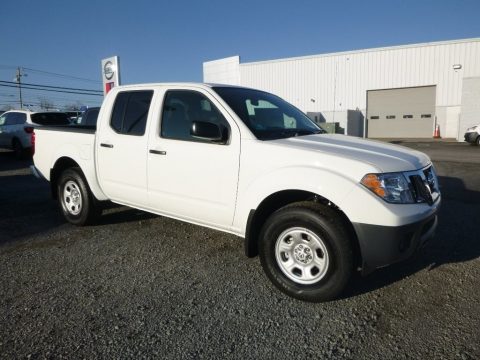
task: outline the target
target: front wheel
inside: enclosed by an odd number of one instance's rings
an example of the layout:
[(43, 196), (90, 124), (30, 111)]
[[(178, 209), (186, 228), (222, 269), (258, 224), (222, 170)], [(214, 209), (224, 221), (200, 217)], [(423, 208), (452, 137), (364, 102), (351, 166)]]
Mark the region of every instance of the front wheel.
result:
[(61, 174), (58, 183), (57, 196), (63, 214), (67, 221), (75, 225), (81, 226), (93, 223), (100, 214), (101, 209), (99, 207), (96, 200), (91, 192), (85, 179), (80, 169), (78, 168), (71, 168), (66, 170)]
[(354, 264), (353, 248), (348, 229), (338, 213), (328, 207), (314, 203), (304, 202), (289, 205), (276, 211), (266, 222), (262, 229), (260, 240), (260, 257), (263, 269), (275, 286), (285, 293), (297, 299), (314, 302), (328, 301), (337, 298), (346, 286), (353, 272)]

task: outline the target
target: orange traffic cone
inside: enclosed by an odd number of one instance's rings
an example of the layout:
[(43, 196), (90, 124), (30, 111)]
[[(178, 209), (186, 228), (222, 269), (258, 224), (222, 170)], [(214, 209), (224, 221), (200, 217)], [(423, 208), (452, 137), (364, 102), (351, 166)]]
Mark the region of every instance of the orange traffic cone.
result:
[(438, 124), (436, 124), (435, 127), (433, 138), (437, 138), (435, 139), (441, 138), (440, 133), (440, 128)]

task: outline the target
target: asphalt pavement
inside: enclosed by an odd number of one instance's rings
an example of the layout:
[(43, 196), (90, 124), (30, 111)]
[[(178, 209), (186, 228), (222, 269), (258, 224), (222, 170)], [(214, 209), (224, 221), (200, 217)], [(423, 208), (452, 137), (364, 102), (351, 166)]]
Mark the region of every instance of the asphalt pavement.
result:
[(86, 358), (245, 359), (315, 359), (330, 358), (355, 359), (480, 359), (480, 149), (463, 143), (425, 142), (407, 142), (402, 144), (431, 155), (439, 175), (443, 199), (437, 236), (424, 252), (412, 260), (380, 270), (364, 278), (357, 276), (342, 299), (322, 304), (313, 304), (294, 300), (277, 291), (262, 272), (258, 258), (249, 259), (244, 256), (242, 238), (124, 207), (110, 207), (97, 225), (80, 228), (66, 223), (49, 194), (49, 185), (34, 178), (28, 171), (29, 160), (17, 162), (9, 152), (0, 152), (0, 359)]

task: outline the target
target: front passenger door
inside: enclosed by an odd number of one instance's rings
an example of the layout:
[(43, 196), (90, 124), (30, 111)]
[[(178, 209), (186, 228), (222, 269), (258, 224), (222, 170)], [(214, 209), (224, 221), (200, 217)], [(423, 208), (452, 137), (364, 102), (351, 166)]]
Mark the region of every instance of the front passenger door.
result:
[[(218, 103), (205, 92), (199, 89), (168, 90), (164, 98), (159, 128), (151, 132), (148, 159), (148, 192), (151, 208), (160, 213), (207, 225), (228, 229), (233, 221), (237, 190), (240, 149), (240, 133), (236, 125)], [(192, 122), (205, 122), (216, 125), (224, 136), (224, 141), (215, 141), (192, 136)]]

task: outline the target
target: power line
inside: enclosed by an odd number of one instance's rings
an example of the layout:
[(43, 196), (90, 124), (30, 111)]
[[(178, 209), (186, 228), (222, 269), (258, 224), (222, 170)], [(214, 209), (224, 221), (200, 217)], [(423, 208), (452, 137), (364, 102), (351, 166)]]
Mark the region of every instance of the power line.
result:
[[(79, 88), (73, 88), (67, 87), (53, 86), (37, 84), (27, 83), (23, 83), (22, 81), (22, 85), (30, 86), (35, 87), (48, 88), (66, 90), (83, 91), (87, 92), (100, 93), (98, 94), (104, 93), (100, 90), (87, 89)], [(17, 84), (16, 82), (4, 81), (0, 81), (0, 83), (11, 84)]]
[(34, 69), (25, 67), (22, 68), (29, 71), (42, 74), (54, 76), (64, 78), (68, 78), (83, 81), (97, 83), (99, 84), (102, 83), (101, 81), (85, 78), (74, 76), (63, 74)]
[[(24, 84), (22, 84), (22, 88), (24, 89), (37, 90), (53, 92), (65, 93), (74, 94), (84, 95), (97, 96), (103, 96), (102, 94), (73, 91), (61, 90), (49, 89), (39, 88), (24, 86)], [(17, 86), (18, 85), (2, 84), (0, 83), (1, 88), (2, 87), (7, 87), (16, 88)]]
[[(22, 69), (27, 70), (30, 72), (56, 77), (65, 78), (94, 83), (101, 84), (102, 82), (98, 80), (95, 80), (71, 75), (63, 74), (41, 70), (30, 68), (25, 67), (21, 67)], [(0, 69), (17, 69), (18, 66), (0, 64)]]

